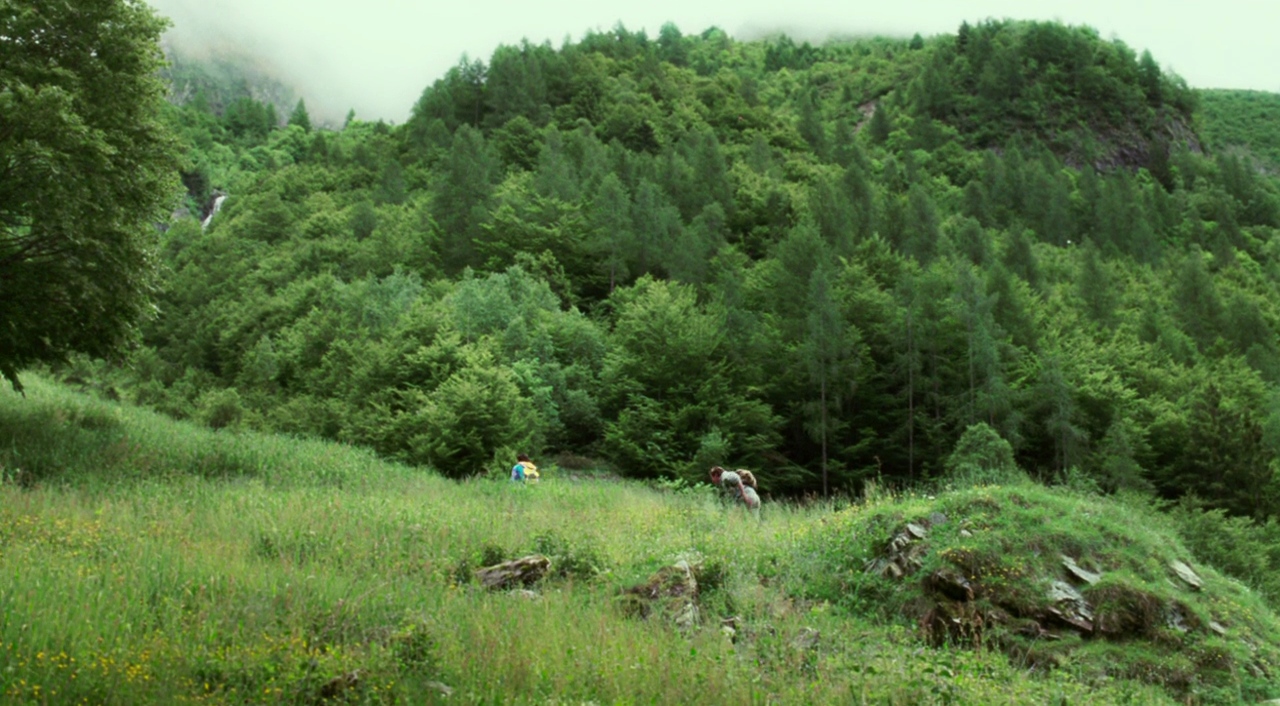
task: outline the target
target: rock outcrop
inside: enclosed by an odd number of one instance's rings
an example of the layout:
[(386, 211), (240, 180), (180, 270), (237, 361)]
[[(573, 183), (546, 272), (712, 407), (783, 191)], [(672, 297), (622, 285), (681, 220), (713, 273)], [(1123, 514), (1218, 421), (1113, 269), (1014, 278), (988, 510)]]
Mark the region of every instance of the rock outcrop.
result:
[(476, 577), (485, 588), (494, 589), (503, 589), (530, 585), (536, 582), (546, 575), (550, 567), (550, 560), (542, 555), (531, 555), (522, 558), (483, 568), (475, 572)]

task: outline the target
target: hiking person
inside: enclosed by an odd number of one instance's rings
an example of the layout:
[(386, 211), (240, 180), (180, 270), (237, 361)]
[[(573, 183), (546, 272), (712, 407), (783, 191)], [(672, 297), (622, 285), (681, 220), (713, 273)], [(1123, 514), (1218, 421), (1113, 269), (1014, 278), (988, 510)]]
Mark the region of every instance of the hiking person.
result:
[(517, 464), (512, 468), (511, 480), (517, 482), (539, 482), (540, 475), (536, 466), (527, 454), (517, 454)]
[[(753, 474), (747, 470), (729, 471), (715, 465), (710, 472), (712, 483), (719, 486), (733, 497), (735, 501), (741, 502), (750, 510), (758, 513), (761, 502), (756, 489), (756, 481)], [(749, 478), (749, 483), (744, 481), (744, 477)]]

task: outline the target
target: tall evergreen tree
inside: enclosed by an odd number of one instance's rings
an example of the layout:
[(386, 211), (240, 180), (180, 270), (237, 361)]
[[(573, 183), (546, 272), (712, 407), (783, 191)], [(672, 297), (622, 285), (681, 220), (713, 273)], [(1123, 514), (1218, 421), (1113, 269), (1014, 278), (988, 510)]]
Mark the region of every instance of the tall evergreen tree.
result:
[(597, 251), (602, 252), (608, 269), (609, 291), (611, 292), (628, 277), (627, 265), (628, 255), (634, 247), (634, 236), (631, 214), (631, 200), (618, 176), (612, 173), (605, 177), (591, 204), (589, 219), (596, 237)]
[(797, 127), (800, 133), (820, 160), (825, 161), (827, 157), (828, 143), (817, 90), (811, 87), (803, 92), (798, 99), (799, 121)]
[(809, 420), (806, 427), (821, 447), (821, 469), (824, 498), (830, 494), (828, 441), (840, 430), (840, 409), (846, 387), (842, 383), (846, 382), (852, 352), (846, 325), (839, 311), (833, 292), (829, 264), (823, 262), (812, 271), (808, 287), (807, 306), (808, 311), (806, 331), (802, 352), (808, 368), (810, 381), (816, 387), (817, 399), (807, 406)]
[(683, 228), (679, 211), (672, 205), (664, 191), (651, 181), (644, 179), (636, 190), (632, 210), (632, 222), (634, 231), (633, 250), (629, 259), (634, 265), (633, 272), (637, 275), (657, 273), (664, 264), (672, 249), (680, 241)]
[(303, 99), (299, 100), (290, 115), (288, 122), (289, 125), (296, 125), (302, 128), (305, 132), (310, 132), (312, 128), (311, 120)]
[(481, 132), (464, 124), (455, 133), (441, 178), (436, 187), (433, 202), (435, 219), (442, 232), (443, 262), (448, 272), (457, 272), (468, 266), (475, 267), (481, 265), (474, 244), (482, 238), (482, 226), (487, 220), (497, 172), (497, 159), (491, 152)]

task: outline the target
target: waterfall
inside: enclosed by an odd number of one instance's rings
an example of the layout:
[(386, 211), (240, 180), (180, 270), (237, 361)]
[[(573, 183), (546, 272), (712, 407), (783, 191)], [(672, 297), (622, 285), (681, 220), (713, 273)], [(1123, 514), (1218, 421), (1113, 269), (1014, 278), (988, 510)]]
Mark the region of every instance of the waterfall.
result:
[(225, 194), (219, 194), (214, 199), (211, 210), (201, 223), (202, 229), (207, 228), (214, 216), (219, 210), (222, 204), (227, 197)]

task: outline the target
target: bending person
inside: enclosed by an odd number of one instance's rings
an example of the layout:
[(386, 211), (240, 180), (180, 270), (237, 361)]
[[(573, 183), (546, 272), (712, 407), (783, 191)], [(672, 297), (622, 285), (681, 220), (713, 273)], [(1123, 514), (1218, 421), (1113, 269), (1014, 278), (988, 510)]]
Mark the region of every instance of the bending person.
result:
[[(713, 466), (710, 472), (710, 476), (712, 483), (720, 487), (737, 501), (742, 502), (749, 510), (758, 511), (761, 503), (759, 496), (755, 488), (755, 477), (748, 471), (742, 471), (738, 472), (726, 470), (718, 466)], [(751, 482), (746, 484), (743, 479), (744, 475), (750, 476)]]

